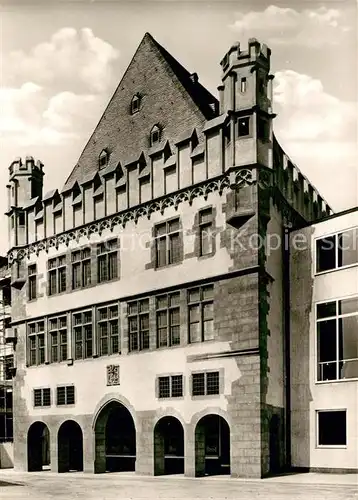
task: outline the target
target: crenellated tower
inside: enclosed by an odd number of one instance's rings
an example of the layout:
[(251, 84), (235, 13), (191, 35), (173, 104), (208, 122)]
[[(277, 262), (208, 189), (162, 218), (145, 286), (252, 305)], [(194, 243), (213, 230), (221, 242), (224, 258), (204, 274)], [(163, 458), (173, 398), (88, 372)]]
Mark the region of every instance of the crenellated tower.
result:
[(226, 157), (231, 159), (227, 167), (257, 163), (266, 167), (272, 168), (272, 142), (273, 138), (272, 121), (275, 116), (272, 112), (272, 81), (274, 76), (270, 74), (270, 60), (271, 50), (264, 44), (260, 44), (256, 39), (250, 38), (248, 44), (248, 50), (242, 51), (238, 42), (232, 46), (221, 61), (222, 73), (222, 84), (218, 88), (220, 96), (220, 114), (227, 114), (230, 118), (225, 131), (227, 146)]
[(12, 162), (9, 168), (9, 184), (7, 185), (8, 195), (8, 209), (6, 213), (9, 221), (8, 225), (9, 231), (9, 248), (25, 245), (27, 240), (26, 236), (27, 226), (25, 207), (33, 200), (37, 198), (42, 199), (43, 189), (43, 164), (38, 160), (35, 162), (32, 156), (26, 156), (24, 163), (20, 157)]

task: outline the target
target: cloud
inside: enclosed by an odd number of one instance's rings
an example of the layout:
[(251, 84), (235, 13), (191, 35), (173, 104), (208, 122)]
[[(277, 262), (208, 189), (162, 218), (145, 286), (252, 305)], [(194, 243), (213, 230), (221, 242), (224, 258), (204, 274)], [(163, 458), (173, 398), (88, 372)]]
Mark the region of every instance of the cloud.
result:
[(69, 92), (61, 92), (49, 98), (41, 87), (31, 82), (27, 82), (19, 88), (0, 88), (0, 105), (1, 109), (0, 124), (0, 134), (3, 139), (10, 140), (15, 146), (48, 145), (64, 144), (70, 140), (76, 139), (90, 133), (104, 105), (105, 96), (93, 94), (80, 95)]
[(342, 101), (326, 92), (320, 80), (311, 77), (291, 70), (285, 70), (276, 72), (274, 82), (274, 102), (278, 112), (278, 116), (275, 120), (275, 126), (285, 140), (296, 141), (336, 140), (349, 141), (354, 141), (356, 136), (357, 116), (357, 104)]
[(31, 81), (37, 84), (51, 88), (54, 92), (66, 89), (71, 90), (76, 93), (100, 93), (106, 91), (112, 82), (112, 64), (119, 56), (119, 52), (107, 42), (95, 36), (90, 28), (84, 28), (77, 32), (74, 28), (63, 28), (52, 35), (50, 41), (41, 43), (32, 48), (29, 52), (21, 51), (13, 51), (5, 58), (3, 79), (12, 86), (16, 82), (22, 82)]
[(272, 44), (276, 44), (308, 46), (311, 48), (329, 45), (339, 45), (345, 33), (349, 31), (349, 27), (345, 25), (342, 13), (338, 9), (328, 8), (324, 6), (313, 9), (296, 10), (292, 8), (284, 8), (272, 5), (261, 11), (251, 11), (246, 13), (240, 12), (236, 12), (236, 20), (229, 27), (240, 34), (241, 39), (246, 39), (256, 33), (267, 42)]

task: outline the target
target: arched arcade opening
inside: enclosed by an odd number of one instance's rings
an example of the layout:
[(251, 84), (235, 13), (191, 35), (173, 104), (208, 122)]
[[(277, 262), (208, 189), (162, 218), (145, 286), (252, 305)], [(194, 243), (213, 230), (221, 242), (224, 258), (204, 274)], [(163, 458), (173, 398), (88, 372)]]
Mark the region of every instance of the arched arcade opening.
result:
[(224, 418), (219, 415), (213, 414), (209, 414), (200, 419), (196, 426), (195, 433), (195, 472), (196, 476), (230, 474), (230, 429), (228, 424)]
[(154, 475), (176, 474), (180, 474), (184, 473), (184, 430), (182, 424), (177, 418), (171, 416), (167, 416), (160, 419), (157, 423), (154, 429)]
[(82, 430), (78, 423), (72, 420), (68, 420), (61, 425), (58, 432), (58, 472), (83, 471), (83, 439)]
[(27, 439), (28, 463), (28, 471), (31, 472), (49, 469), (50, 463), (50, 434), (48, 428), (45, 423), (38, 421), (32, 424), (28, 430)]
[(134, 471), (136, 458), (136, 434), (135, 425), (131, 414), (125, 406), (117, 401), (111, 401), (104, 406), (97, 417), (95, 425), (95, 473), (122, 471)]

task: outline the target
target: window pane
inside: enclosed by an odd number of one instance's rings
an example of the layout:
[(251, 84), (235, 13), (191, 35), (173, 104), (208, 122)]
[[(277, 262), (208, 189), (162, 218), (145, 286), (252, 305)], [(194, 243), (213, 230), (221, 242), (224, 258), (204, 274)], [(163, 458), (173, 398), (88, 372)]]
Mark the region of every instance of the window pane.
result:
[(140, 312), (144, 312), (149, 311), (149, 299), (143, 299), (145, 300), (141, 300), (139, 304), (139, 310)]
[(167, 336), (167, 329), (166, 327), (164, 328), (158, 328), (158, 332), (157, 330), (158, 336), (158, 347), (166, 347), (168, 343)]
[(203, 316), (204, 320), (209, 320), (213, 319), (213, 303), (211, 302), (209, 303), (204, 303), (203, 306)]
[(72, 285), (74, 289), (79, 288), (81, 285), (81, 264), (79, 263), (74, 263), (72, 267), (73, 277), (73, 281)]
[(166, 236), (165, 238), (161, 238), (156, 240), (157, 264), (157, 267), (165, 266), (166, 264)]
[(166, 308), (167, 306), (167, 296), (165, 295), (163, 296), (157, 297), (157, 307), (158, 309), (162, 308)]
[(332, 317), (336, 316), (336, 301), (332, 301), (334, 302), (328, 302), (322, 303), (317, 305), (317, 319), (328, 317)]
[(155, 232), (156, 236), (162, 236), (166, 234), (166, 225), (165, 223), (157, 226), (156, 225)]
[(157, 322), (158, 328), (163, 328), (167, 326), (167, 311), (165, 310), (166, 311), (161, 311), (157, 313)]
[(330, 236), (328, 237), (317, 240), (316, 244), (317, 260), (317, 272), (320, 272), (336, 268), (336, 260), (335, 256), (336, 248), (336, 236)]
[(138, 329), (138, 324), (137, 317), (130, 317), (129, 320), (129, 332), (136, 332)]
[(173, 293), (175, 294), (171, 294), (169, 300), (170, 303), (168, 304), (171, 306), (179, 305), (180, 301), (180, 293)]
[(214, 324), (213, 320), (205, 320), (203, 324), (204, 336), (204, 340), (213, 340), (214, 338)]
[(358, 315), (354, 316), (350, 316), (339, 319), (339, 369), (340, 371), (339, 378), (354, 378), (358, 377)]
[(338, 234), (338, 266), (340, 267), (357, 263), (358, 261), (358, 229), (354, 227), (354, 229)]
[(170, 397), (170, 378), (168, 377), (159, 377), (158, 381), (159, 383), (159, 398), (166, 398)]
[(140, 329), (141, 331), (150, 329), (149, 328), (149, 315), (147, 314), (145, 314), (140, 316)]
[(346, 411), (319, 411), (318, 414), (318, 445), (335, 446), (341, 445), (343, 446), (347, 444), (346, 435)]
[(137, 302), (133, 302), (128, 304), (128, 313), (129, 315), (136, 314), (137, 312)]
[(113, 252), (109, 254), (108, 259), (108, 268), (109, 266), (108, 273), (108, 277), (110, 280), (113, 279), (117, 278), (118, 271), (117, 260), (117, 252)]
[(213, 394), (219, 394), (219, 372), (208, 372), (207, 374), (206, 372), (207, 386), (207, 393), (208, 395)]
[(209, 209), (203, 210), (199, 213), (199, 221), (200, 225), (202, 223), (206, 224), (207, 223), (211, 223), (212, 221), (212, 210), (210, 207)]
[(338, 303), (338, 314), (345, 314), (354, 313), (358, 312), (358, 298), (354, 297), (356, 298), (352, 298), (341, 300)]
[(200, 300), (200, 289), (198, 288), (196, 289), (192, 289), (188, 291), (188, 301), (191, 302), (196, 302)]
[(179, 234), (173, 234), (169, 236), (169, 264), (176, 263), (180, 261), (180, 238)]
[(246, 118), (240, 118), (238, 121), (238, 135), (241, 136), (245, 136), (249, 135), (249, 117), (244, 117)]
[(213, 285), (209, 285), (202, 288), (203, 300), (212, 299), (214, 295), (214, 289)]
[(146, 331), (142, 331), (140, 335), (141, 335), (141, 349), (149, 349), (149, 332), (147, 329)]
[(203, 255), (207, 255), (212, 253), (213, 251), (213, 237), (212, 230), (211, 226), (207, 225), (208, 226), (201, 227), (200, 230), (200, 254)]
[(198, 305), (194, 305), (196, 306), (190, 306), (189, 311), (189, 322), (191, 323), (195, 323), (200, 321), (200, 306)]
[(87, 260), (82, 263), (83, 269), (83, 280), (82, 284), (83, 286), (87, 286), (91, 284), (91, 264), (90, 260)]
[(200, 373), (198, 374), (193, 374), (192, 377), (192, 394), (193, 396), (198, 395), (205, 395), (205, 384), (204, 373)]
[(201, 338), (200, 323), (194, 323), (190, 325), (189, 330), (189, 339), (190, 343), (201, 342)]
[(98, 259), (98, 281), (101, 282), (108, 280), (107, 265), (107, 255), (105, 254), (103, 255), (98, 256), (97, 261)]
[(175, 231), (179, 231), (179, 219), (174, 219), (176, 220), (169, 221), (168, 224), (168, 231), (169, 233)]
[(129, 338), (129, 349), (130, 351), (137, 350), (138, 348), (138, 334), (136, 333), (130, 333)]
[(171, 382), (172, 388), (171, 386), (172, 391), (171, 396), (174, 397), (181, 397), (183, 394), (183, 379), (182, 375), (177, 375), (179, 376), (172, 376), (171, 378)]
[(319, 367), (318, 378), (320, 380), (333, 380), (337, 378), (336, 368), (337, 370), (337, 349), (336, 344), (337, 340), (336, 325), (336, 320), (328, 320), (317, 323), (317, 330), (318, 354)]
[(171, 345), (179, 345), (180, 343), (180, 327), (178, 326), (174, 326), (170, 328), (170, 341)]

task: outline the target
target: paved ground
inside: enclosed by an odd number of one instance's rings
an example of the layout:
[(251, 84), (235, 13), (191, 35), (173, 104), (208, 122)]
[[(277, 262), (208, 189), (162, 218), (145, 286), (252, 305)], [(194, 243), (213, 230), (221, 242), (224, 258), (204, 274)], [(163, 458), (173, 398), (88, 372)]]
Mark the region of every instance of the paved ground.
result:
[(256, 499), (275, 500), (287, 499), (296, 500), (358, 500), (358, 479), (356, 475), (302, 474), (290, 475), (262, 480), (245, 480), (216, 477), (200, 479), (194, 479), (172, 476), (143, 478), (135, 475), (123, 474), (88, 475), (81, 473), (62, 474), (58, 475), (50, 472), (36, 473), (16, 473), (12, 471), (0, 471), (0, 500), (70, 500), (75, 499), (118, 500), (123, 499), (130, 500), (155, 499), (175, 500), (183, 499), (210, 499), (221, 500), (225, 499), (246, 500)]

